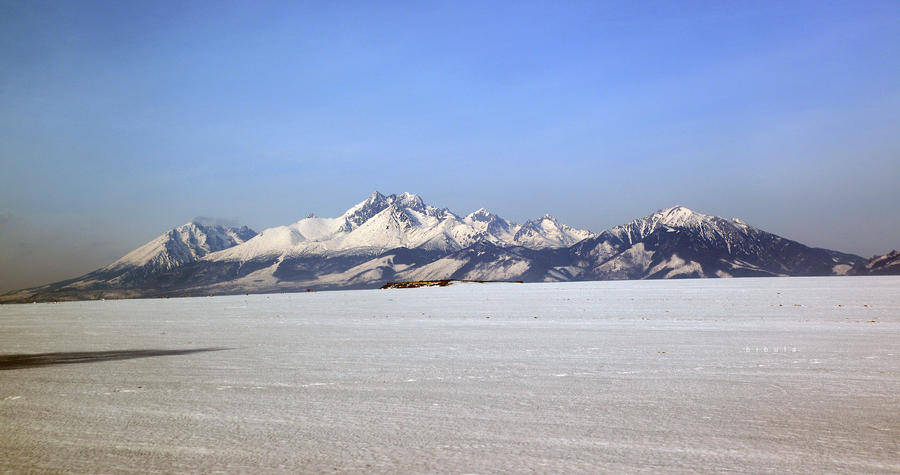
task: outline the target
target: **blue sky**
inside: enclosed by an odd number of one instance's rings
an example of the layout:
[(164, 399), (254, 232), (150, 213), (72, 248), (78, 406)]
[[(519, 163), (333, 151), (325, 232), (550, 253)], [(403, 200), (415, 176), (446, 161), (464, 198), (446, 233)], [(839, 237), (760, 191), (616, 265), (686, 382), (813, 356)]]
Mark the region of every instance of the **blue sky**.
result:
[(290, 223), (310, 213), (334, 217), (372, 192), (416, 192), (430, 203), (464, 214), (482, 206), (518, 222), (549, 212), (568, 224), (598, 231), (677, 203), (711, 214), (741, 218), (761, 228), (810, 245), (869, 255), (900, 247), (900, 2), (30, 2), (0, 1), (0, 291), (75, 276), (105, 264), (163, 232), (198, 215), (222, 217), (259, 229)]

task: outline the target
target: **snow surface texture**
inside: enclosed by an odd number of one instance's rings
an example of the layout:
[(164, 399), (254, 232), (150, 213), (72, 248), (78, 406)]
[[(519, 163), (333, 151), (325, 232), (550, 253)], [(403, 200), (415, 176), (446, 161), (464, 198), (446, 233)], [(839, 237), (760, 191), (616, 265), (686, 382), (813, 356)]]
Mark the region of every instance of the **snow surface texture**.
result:
[(900, 277), (826, 277), (520, 284), (465, 284), (436, 288), (0, 306), (0, 472), (395, 472), (666, 472), (716, 471), (820, 473), (900, 471)]

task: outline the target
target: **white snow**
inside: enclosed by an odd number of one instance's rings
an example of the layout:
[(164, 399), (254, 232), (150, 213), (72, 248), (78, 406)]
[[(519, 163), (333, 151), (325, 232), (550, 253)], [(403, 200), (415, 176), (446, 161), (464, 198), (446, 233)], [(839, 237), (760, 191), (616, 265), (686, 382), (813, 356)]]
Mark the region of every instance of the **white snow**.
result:
[(538, 220), (530, 221), (518, 227), (514, 237), (515, 244), (534, 249), (538, 249), (550, 247), (567, 247), (594, 235), (588, 231), (575, 229), (559, 222), (548, 214)]
[(449, 251), (461, 249), (481, 241), (503, 246), (522, 246), (532, 248), (565, 247), (592, 235), (589, 231), (575, 229), (559, 223), (549, 216), (519, 226), (481, 208), (462, 219), (448, 210), (427, 205), (419, 196), (409, 193), (386, 196), (376, 192), (364, 201), (350, 208), (340, 217), (328, 219), (313, 217), (303, 219), (294, 224), (266, 229), (245, 243), (207, 256), (207, 260), (234, 260), (247, 261), (255, 258), (282, 255), (314, 254), (355, 249), (380, 251), (401, 247)]
[(417, 281), (445, 279), (452, 275), (468, 262), (467, 260), (454, 259), (449, 258), (443, 258), (408, 272), (401, 273), (394, 279), (398, 281)]
[(219, 245), (230, 246), (241, 244), (245, 242), (236, 229), (219, 226), (202, 226), (190, 221), (160, 236), (132, 251), (103, 269), (108, 270), (116, 269), (125, 266), (137, 266), (154, 265), (164, 269), (168, 269), (197, 260), (210, 253), (219, 250)]
[(269, 473), (324, 472), (556, 472), (685, 472), (712, 471), (817, 473), (898, 471), (897, 434), (900, 422), (900, 277), (828, 277), (517, 284), (472, 284), (435, 288), (86, 302), (0, 306), (0, 428), (0, 472), (246, 472)]
[(702, 237), (711, 240), (723, 240), (730, 247), (734, 238), (732, 234), (758, 233), (760, 231), (737, 219), (729, 219), (708, 215), (694, 211), (682, 206), (674, 206), (656, 212), (646, 217), (637, 219), (627, 224), (613, 228), (607, 232), (627, 242), (632, 243), (643, 237), (648, 235), (660, 228), (680, 228), (692, 230)]
[(472, 266), (472, 269), (459, 278), (471, 280), (496, 280), (500, 281), (507, 280), (512, 280), (528, 270), (530, 266), (529, 262), (525, 260), (512, 258), (506, 258), (487, 264), (482, 263)]
[(666, 279), (683, 275), (688, 275), (694, 273), (700, 277), (704, 276), (701, 265), (697, 262), (684, 260), (676, 254), (673, 254), (671, 258), (652, 267), (649, 272), (651, 274), (655, 274), (663, 271), (667, 271), (664, 276)]
[[(616, 259), (611, 259), (598, 266), (597, 270), (601, 272), (607, 272), (620, 278), (627, 278), (628, 274), (634, 272), (643, 273), (649, 266), (655, 251), (646, 251), (644, 243), (639, 242), (618, 255)], [(611, 250), (602, 248), (598, 245), (599, 253), (611, 254)]]
[(852, 268), (852, 266), (847, 264), (841, 264), (833, 266), (832, 271), (833, 271), (835, 275), (846, 275)]

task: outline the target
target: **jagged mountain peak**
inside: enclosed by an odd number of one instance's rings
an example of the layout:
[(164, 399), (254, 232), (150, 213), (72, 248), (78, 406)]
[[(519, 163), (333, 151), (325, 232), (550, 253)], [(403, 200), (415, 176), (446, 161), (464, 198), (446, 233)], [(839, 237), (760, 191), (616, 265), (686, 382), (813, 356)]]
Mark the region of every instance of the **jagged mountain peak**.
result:
[(246, 226), (232, 227), (204, 223), (194, 220), (174, 228), (144, 245), (131, 252), (104, 268), (113, 269), (128, 267), (143, 267), (147, 266), (163, 269), (169, 269), (186, 263), (195, 261), (211, 253), (227, 249), (243, 243), (255, 237), (257, 233)]
[(647, 221), (675, 228), (688, 228), (702, 226), (724, 226), (729, 227), (733, 226), (742, 229), (755, 229), (744, 221), (737, 218), (726, 218), (718, 216), (710, 215), (690, 209), (684, 206), (678, 205), (659, 210), (652, 214), (644, 218), (640, 218), (634, 221)]
[(482, 207), (466, 216), (466, 218), (473, 221), (482, 222), (489, 222), (495, 220), (499, 218), (499, 216), (493, 213)]
[(197, 291), (217, 293), (323, 288), (375, 287), (389, 279), (427, 279), (522, 280), (533, 281), (707, 277), (900, 273), (900, 253), (895, 252), (866, 261), (858, 256), (809, 247), (750, 226), (739, 220), (714, 217), (679, 206), (669, 207), (596, 235), (564, 225), (548, 214), (518, 226), (482, 208), (461, 219), (448, 210), (431, 207), (414, 194), (386, 195), (376, 192), (338, 218), (308, 217), (289, 225), (270, 228), (258, 234), (246, 227), (230, 228), (193, 222), (174, 228), (107, 267), (75, 279), (23, 291), (10, 298), (22, 300), (50, 299), (65, 296), (96, 299), (98, 295), (144, 296)]
[(370, 195), (366, 199), (347, 210), (343, 215), (352, 215), (363, 209), (383, 207), (381, 206), (387, 201), (387, 197), (378, 191), (375, 191)]
[(342, 230), (348, 232), (361, 225), (384, 209), (390, 204), (386, 196), (377, 191), (375, 191), (365, 200), (347, 210), (342, 216), (345, 222)]
[(661, 228), (681, 229), (708, 235), (710, 233), (719, 235), (730, 234), (737, 232), (751, 232), (759, 231), (740, 220), (723, 218), (698, 212), (683, 206), (678, 205), (659, 210), (647, 216), (636, 219), (626, 224), (612, 228), (604, 233), (615, 235), (632, 242), (636, 242)]
[(195, 219), (173, 229), (168, 233), (187, 233), (195, 235), (203, 234), (208, 237), (215, 237), (219, 234), (232, 235), (237, 238), (237, 241), (242, 242), (255, 236), (257, 233), (247, 226), (243, 225), (229, 225), (212, 223)]
[(385, 209), (391, 206), (402, 208), (407, 208), (422, 212), (440, 212), (436, 209), (430, 209), (418, 195), (407, 192), (401, 194), (384, 195), (376, 190), (365, 200), (347, 210), (342, 216), (346, 220), (346, 224), (342, 230), (349, 232), (358, 227)]
[(429, 205), (418, 195), (409, 192), (386, 195), (376, 191), (365, 200), (350, 208), (338, 218), (307, 218), (290, 225), (266, 229), (256, 238), (241, 246), (208, 256), (207, 260), (247, 261), (274, 255), (319, 254), (338, 251), (345, 252), (369, 252), (373, 250), (403, 247), (433, 250), (457, 250), (485, 240), (500, 246), (521, 246), (534, 249), (565, 247), (592, 234), (587, 231), (578, 230), (564, 225), (549, 216), (536, 220), (527, 227), (512, 223), (483, 208), (462, 219), (446, 208), (439, 208)]
[(616, 278), (670, 278), (678, 276), (701, 277), (716, 277), (763, 275), (826, 275), (844, 272), (858, 261), (858, 256), (820, 249), (814, 249), (748, 225), (741, 220), (717, 217), (694, 211), (682, 206), (673, 206), (608, 230), (577, 247), (576, 252), (599, 264), (591, 272)]
[[(425, 208), (425, 204), (421, 197), (417, 195), (407, 192), (397, 195), (394, 199), (399, 206), (408, 207), (413, 209), (420, 210)], [(395, 195), (390, 195), (393, 197)]]
[(671, 207), (659, 210), (648, 217), (649, 219), (671, 227), (681, 227), (692, 224), (713, 219), (714, 217), (690, 209), (681, 205), (677, 205)]
[(504, 219), (498, 215), (489, 211), (484, 208), (479, 208), (461, 220), (476, 231), (478, 238), (474, 241), (480, 241), (493, 242), (500, 245), (507, 245), (514, 244), (514, 234), (519, 228), (519, 226)]
[(527, 221), (517, 231), (513, 237), (516, 244), (531, 248), (558, 247), (567, 247), (594, 235), (589, 231), (576, 229), (561, 223), (548, 213), (540, 218)]
[(176, 227), (156, 239), (162, 239), (180, 241), (192, 246), (198, 252), (202, 254), (213, 252), (239, 244), (255, 236), (256, 232), (246, 226), (229, 226), (200, 222), (194, 220)]
[(555, 223), (559, 223), (559, 221), (554, 217), (548, 213), (546, 213), (537, 221), (549, 221)]
[(523, 223), (521, 230), (534, 229), (542, 229), (548, 226), (556, 226), (560, 224), (556, 219), (549, 214), (547, 214), (535, 219), (531, 219)]

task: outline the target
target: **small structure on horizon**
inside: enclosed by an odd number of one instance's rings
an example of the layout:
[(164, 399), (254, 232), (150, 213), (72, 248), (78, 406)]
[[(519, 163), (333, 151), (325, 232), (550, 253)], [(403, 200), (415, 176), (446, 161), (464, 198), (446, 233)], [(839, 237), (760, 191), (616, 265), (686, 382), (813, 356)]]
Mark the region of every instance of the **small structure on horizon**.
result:
[(416, 281), (402, 282), (389, 282), (380, 287), (380, 289), (410, 288), (427, 287), (438, 286), (443, 287), (448, 286), (454, 283), (524, 283), (520, 280), (514, 281), (493, 281), (471, 280), (447, 279), (441, 280)]

